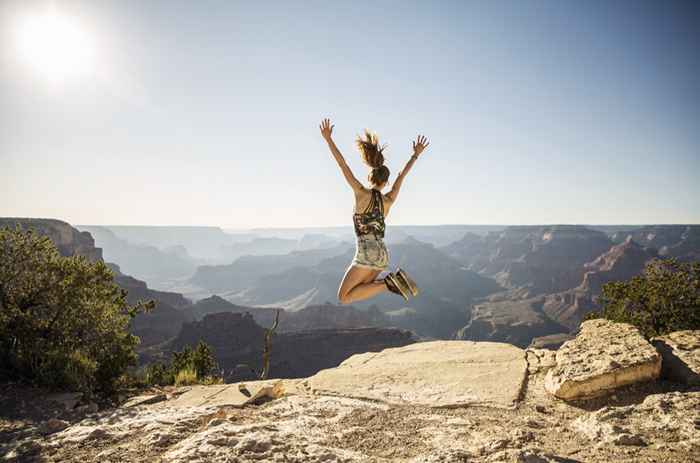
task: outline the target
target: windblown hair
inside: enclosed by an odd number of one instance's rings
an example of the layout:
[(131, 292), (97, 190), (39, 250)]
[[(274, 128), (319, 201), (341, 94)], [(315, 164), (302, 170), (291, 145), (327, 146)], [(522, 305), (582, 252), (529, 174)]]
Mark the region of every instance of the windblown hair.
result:
[(390, 174), (389, 168), (384, 165), (384, 157), (383, 152), (386, 147), (385, 145), (380, 146), (377, 134), (365, 129), (364, 136), (358, 136), (356, 142), (362, 158), (363, 162), (371, 168), (368, 178), (371, 184), (378, 186), (387, 182)]

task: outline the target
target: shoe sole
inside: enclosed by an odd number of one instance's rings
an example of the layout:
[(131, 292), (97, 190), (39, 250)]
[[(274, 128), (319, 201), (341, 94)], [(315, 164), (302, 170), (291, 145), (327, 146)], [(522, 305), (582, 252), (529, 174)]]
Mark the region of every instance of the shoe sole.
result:
[(396, 273), (398, 277), (402, 279), (407, 287), (408, 287), (411, 293), (414, 297), (418, 295), (420, 291), (416, 284), (402, 269), (398, 269)]
[(409, 300), (405, 290), (403, 286), (405, 285), (397, 279), (395, 275), (394, 275), (390, 273), (385, 277), (390, 280), (399, 291), (401, 296), (407, 301)]

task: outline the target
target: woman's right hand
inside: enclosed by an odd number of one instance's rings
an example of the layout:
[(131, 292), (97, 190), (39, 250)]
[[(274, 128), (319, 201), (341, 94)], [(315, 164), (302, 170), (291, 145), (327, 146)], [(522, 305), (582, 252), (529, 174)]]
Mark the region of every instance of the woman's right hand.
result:
[(327, 118), (322, 120), (322, 122), (320, 126), (321, 134), (326, 141), (330, 141), (332, 136), (332, 131), (335, 125), (331, 125), (330, 121), (331, 120)]

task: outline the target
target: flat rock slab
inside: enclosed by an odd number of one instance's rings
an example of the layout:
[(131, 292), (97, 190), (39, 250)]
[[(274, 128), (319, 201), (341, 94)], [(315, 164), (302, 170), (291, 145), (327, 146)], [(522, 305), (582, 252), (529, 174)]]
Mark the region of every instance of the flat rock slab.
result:
[(667, 335), (655, 338), (651, 341), (662, 356), (662, 375), (666, 378), (689, 385), (700, 385), (700, 330), (685, 330), (671, 333)]
[(167, 402), (169, 406), (185, 407), (216, 406), (223, 406), (242, 407), (265, 398), (274, 398), (282, 395), (281, 387), (285, 382), (282, 380), (266, 380), (264, 381), (254, 381), (238, 383), (206, 386), (194, 386), (189, 390), (176, 398)]
[(661, 366), (661, 357), (656, 350), (640, 333), (636, 328), (629, 324), (617, 323), (602, 319), (584, 321), (576, 338), (563, 344), (556, 354), (556, 365), (549, 370), (545, 378), (545, 389), (556, 397), (566, 400), (577, 400), (603, 395), (616, 388), (634, 383), (653, 380), (659, 377)]
[(408, 346), (387, 349), (377, 353), (365, 353), (352, 356), (338, 367), (321, 371), (307, 380), (305, 384), (312, 393), (375, 400), (391, 404), (404, 405), (410, 404), (433, 407), (486, 406), (501, 408), (512, 408), (517, 404), (527, 375), (527, 364), (524, 350), (508, 344), (488, 342), (456, 341), (437, 341), (412, 344)]

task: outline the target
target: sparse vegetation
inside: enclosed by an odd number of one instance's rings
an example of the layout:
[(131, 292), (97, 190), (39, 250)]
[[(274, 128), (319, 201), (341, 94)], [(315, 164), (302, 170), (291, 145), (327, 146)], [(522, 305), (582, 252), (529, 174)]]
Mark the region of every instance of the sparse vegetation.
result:
[(134, 306), (127, 304), (126, 293), (114, 283), (112, 271), (102, 262), (93, 263), (81, 256), (62, 257), (49, 238), (40, 236), (30, 230), (17, 229), (0, 228), (0, 368), (4, 376), (54, 388), (65, 388), (90, 392), (108, 392), (116, 387), (128, 367), (136, 363), (135, 347), (139, 339), (128, 332), (129, 321), (140, 311), (152, 308), (153, 302), (140, 303)]
[(700, 330), (700, 262), (685, 263), (672, 259), (656, 259), (649, 262), (642, 274), (627, 281), (607, 283), (603, 288), (601, 300), (603, 310), (589, 314), (587, 318), (604, 318), (618, 322), (630, 323), (635, 326), (648, 338), (679, 330)]
[(205, 343), (200, 341), (194, 349), (187, 345), (182, 351), (173, 353), (170, 363), (152, 363), (146, 367), (146, 383), (150, 385), (176, 385), (193, 384), (197, 383), (202, 384), (212, 384), (222, 381), (217, 375), (217, 363), (209, 346)]
[(196, 384), (198, 379), (197, 372), (193, 369), (188, 368), (178, 371), (174, 379), (174, 383), (176, 386), (180, 386)]

